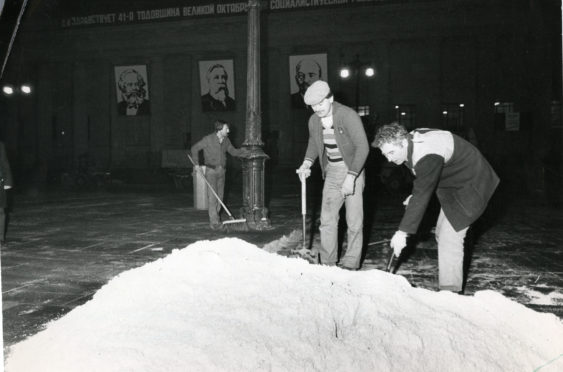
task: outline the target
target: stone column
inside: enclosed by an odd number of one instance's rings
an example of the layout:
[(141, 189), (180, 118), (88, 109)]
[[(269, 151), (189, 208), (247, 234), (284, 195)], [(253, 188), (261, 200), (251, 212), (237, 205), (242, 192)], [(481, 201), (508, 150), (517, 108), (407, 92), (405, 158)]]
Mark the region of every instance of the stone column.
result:
[(247, 94), (245, 140), (242, 146), (250, 150), (251, 156), (243, 161), (243, 202), (242, 213), (251, 229), (262, 230), (271, 228), (268, 211), (265, 205), (265, 180), (265, 162), (269, 158), (264, 152), (262, 148), (264, 144), (261, 138), (261, 133), (260, 74), (260, 5), (259, 0), (248, 0), (248, 38), (247, 61)]

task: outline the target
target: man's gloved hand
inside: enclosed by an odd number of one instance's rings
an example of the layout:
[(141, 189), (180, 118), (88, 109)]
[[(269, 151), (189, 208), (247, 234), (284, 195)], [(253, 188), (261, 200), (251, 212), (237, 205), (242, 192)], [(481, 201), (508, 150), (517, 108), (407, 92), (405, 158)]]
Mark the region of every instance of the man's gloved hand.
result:
[(193, 169), (193, 173), (195, 174), (198, 173), (202, 173), (202, 170), (200, 165), (195, 165)]
[(309, 177), (311, 173), (310, 166), (311, 168), (311, 163), (308, 161), (304, 161), (300, 167), (296, 170), (296, 172), (299, 176), (300, 180), (303, 180)]
[(393, 248), (395, 256), (399, 257), (403, 249), (406, 247), (407, 233), (399, 230), (397, 231), (396, 231), (391, 240), (390, 244), (391, 248)]
[(242, 148), (242, 152), (241, 157), (245, 158), (249, 158), (251, 155), (251, 150), (247, 148)]
[(355, 183), (356, 176), (349, 174), (347, 174), (345, 179), (342, 185), (341, 192), (342, 196), (345, 197), (354, 193)]
[(407, 207), (409, 203), (411, 198), (412, 198), (412, 194), (410, 195), (403, 201), (403, 206), (404, 204), (405, 208)]

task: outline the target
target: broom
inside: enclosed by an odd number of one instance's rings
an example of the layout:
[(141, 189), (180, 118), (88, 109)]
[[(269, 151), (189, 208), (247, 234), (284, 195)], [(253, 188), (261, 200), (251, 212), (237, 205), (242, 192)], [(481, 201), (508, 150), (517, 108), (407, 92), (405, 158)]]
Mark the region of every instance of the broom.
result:
[(229, 220), (221, 222), (224, 229), (228, 224), (228, 229), (232, 228), (238, 231), (248, 231), (248, 226), (245, 219), (235, 219), (230, 211), (221, 199), (208, 181), (203, 173), (197, 166), (191, 156), (186, 152), (188, 158), (194, 167), (197, 168), (200, 174), (207, 185), (209, 189), (215, 197), (219, 202), (229, 217)]

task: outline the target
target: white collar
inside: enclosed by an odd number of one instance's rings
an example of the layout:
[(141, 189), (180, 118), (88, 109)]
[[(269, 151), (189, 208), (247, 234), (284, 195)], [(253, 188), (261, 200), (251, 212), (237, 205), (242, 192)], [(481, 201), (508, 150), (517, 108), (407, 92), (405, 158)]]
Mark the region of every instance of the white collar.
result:
[(329, 129), (333, 127), (333, 117), (334, 116), (330, 115), (329, 116), (321, 118), (320, 118), (322, 125), (324, 129)]

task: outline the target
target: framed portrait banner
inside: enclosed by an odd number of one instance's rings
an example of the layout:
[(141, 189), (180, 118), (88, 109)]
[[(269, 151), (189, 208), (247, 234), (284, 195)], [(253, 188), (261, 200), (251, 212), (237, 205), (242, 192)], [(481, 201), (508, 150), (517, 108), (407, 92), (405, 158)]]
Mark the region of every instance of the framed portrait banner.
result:
[(118, 115), (129, 116), (150, 115), (150, 102), (147, 65), (124, 65), (122, 66), (114, 66), (115, 81), (117, 102), (117, 107)]
[(308, 87), (314, 82), (320, 79), (321, 80), (327, 81), (327, 54), (325, 53), (317, 54), (293, 55), (289, 57), (289, 69), (291, 104), (293, 108), (307, 108), (303, 100), (303, 97)]
[(234, 82), (234, 61), (231, 59), (224, 59), (222, 60), (207, 60), (199, 61), (200, 90), (202, 110), (207, 112), (210, 111), (234, 111), (236, 107), (236, 102)]

